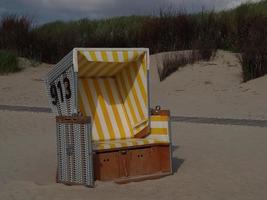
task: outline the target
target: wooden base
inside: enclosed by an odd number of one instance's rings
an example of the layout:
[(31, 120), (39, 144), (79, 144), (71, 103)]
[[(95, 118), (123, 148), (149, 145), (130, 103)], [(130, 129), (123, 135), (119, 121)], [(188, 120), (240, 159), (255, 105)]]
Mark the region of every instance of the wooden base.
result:
[(139, 179), (143, 179), (145, 178), (150, 179), (154, 176), (158, 177), (165, 176), (171, 174), (170, 145), (152, 145), (151, 146), (139, 147), (135, 148), (103, 152), (95, 152), (94, 157), (94, 168), (95, 176), (96, 180), (106, 181), (115, 180), (115, 182), (123, 182), (136, 181)]
[(140, 176), (130, 177), (122, 178), (114, 180), (115, 183), (120, 184), (124, 184), (132, 182), (138, 182), (146, 180), (151, 180), (160, 178), (171, 175), (173, 173), (167, 172), (160, 172), (158, 173), (146, 175), (142, 175)]

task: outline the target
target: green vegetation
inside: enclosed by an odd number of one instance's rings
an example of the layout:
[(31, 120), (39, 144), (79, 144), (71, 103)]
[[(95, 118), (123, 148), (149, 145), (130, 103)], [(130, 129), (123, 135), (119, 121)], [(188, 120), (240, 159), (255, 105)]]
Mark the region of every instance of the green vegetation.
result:
[(10, 52), (5, 51), (1, 50), (0, 51), (0, 74), (4, 74), (13, 73), (21, 70), (20, 69), (18, 66), (18, 61), (16, 55)]
[(180, 68), (185, 66), (190, 63), (193, 63), (197, 60), (194, 60), (193, 53), (192, 54), (188, 53), (188, 55), (179, 54), (173, 55), (172, 56), (168, 54), (163, 56), (162, 64), (162, 68), (161, 69), (159, 65), (158, 68), (158, 72), (160, 80), (161, 81), (162, 81), (168, 77), (171, 74), (176, 71)]
[(38, 26), (34, 26), (29, 18), (15, 15), (3, 17), (0, 21), (0, 49), (6, 49), (15, 51), (20, 56), (26, 57), (43, 62), (55, 63), (75, 47), (148, 47), (151, 53), (192, 49), (200, 54), (200, 59), (209, 60), (217, 49), (223, 49), (241, 53), (241, 62), (243, 69), (243, 76), (245, 81), (261, 76), (267, 73), (266, 66), (266, 50), (267, 42), (265, 38), (266, 34), (267, 16), (267, 0), (264, 0), (258, 3), (252, 3), (244, 4), (234, 9), (218, 12), (203, 12), (195, 14), (189, 14), (169, 10), (165, 11), (161, 11), (158, 15), (152, 16), (139, 16), (119, 17), (97, 20), (83, 19), (76, 21), (65, 22), (57, 21)]

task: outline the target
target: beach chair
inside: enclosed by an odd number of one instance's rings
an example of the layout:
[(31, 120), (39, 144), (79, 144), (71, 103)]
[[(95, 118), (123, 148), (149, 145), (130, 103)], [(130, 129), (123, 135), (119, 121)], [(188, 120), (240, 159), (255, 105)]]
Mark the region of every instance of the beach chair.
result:
[(162, 110), (158, 107), (154, 109), (150, 109), (149, 98), (149, 50), (144, 48), (130, 48), (126, 49), (120, 48), (75, 48), (55, 66), (47, 76), (46, 81), (46, 85), (51, 107), (54, 113), (58, 116), (77, 116), (91, 117), (91, 131), (93, 155), (91, 160), (93, 168), (94, 180), (108, 181), (112, 180), (118, 183), (123, 183), (161, 177), (172, 174), (172, 162), (171, 141), (169, 121), (170, 115), (169, 110)]

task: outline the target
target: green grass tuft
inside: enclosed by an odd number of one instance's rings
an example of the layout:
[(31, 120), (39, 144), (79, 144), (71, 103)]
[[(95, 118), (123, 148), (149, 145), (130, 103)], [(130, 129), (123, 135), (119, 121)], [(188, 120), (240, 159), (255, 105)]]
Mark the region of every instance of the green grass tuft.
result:
[(18, 65), (18, 60), (15, 54), (12, 53), (7, 51), (1, 50), (0, 51), (0, 74), (5, 74), (17, 72), (21, 70)]

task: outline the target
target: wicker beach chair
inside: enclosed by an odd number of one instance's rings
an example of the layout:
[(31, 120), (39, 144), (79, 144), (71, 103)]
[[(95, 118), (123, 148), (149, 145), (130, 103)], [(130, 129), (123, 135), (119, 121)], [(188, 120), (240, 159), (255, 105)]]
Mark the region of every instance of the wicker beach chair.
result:
[(52, 68), (54, 69), (47, 75), (46, 82), (47, 90), (53, 112), (58, 116), (78, 116), (91, 117), (91, 131), (93, 155), (92, 164), (94, 171), (94, 179), (105, 181), (113, 180), (119, 183), (155, 178), (168, 175), (172, 173), (171, 154), (171, 142), (169, 120), (169, 111), (158, 108), (154, 109), (150, 109), (149, 98), (149, 53), (148, 49), (142, 48), (118, 49), (86, 48), (76, 48)]

